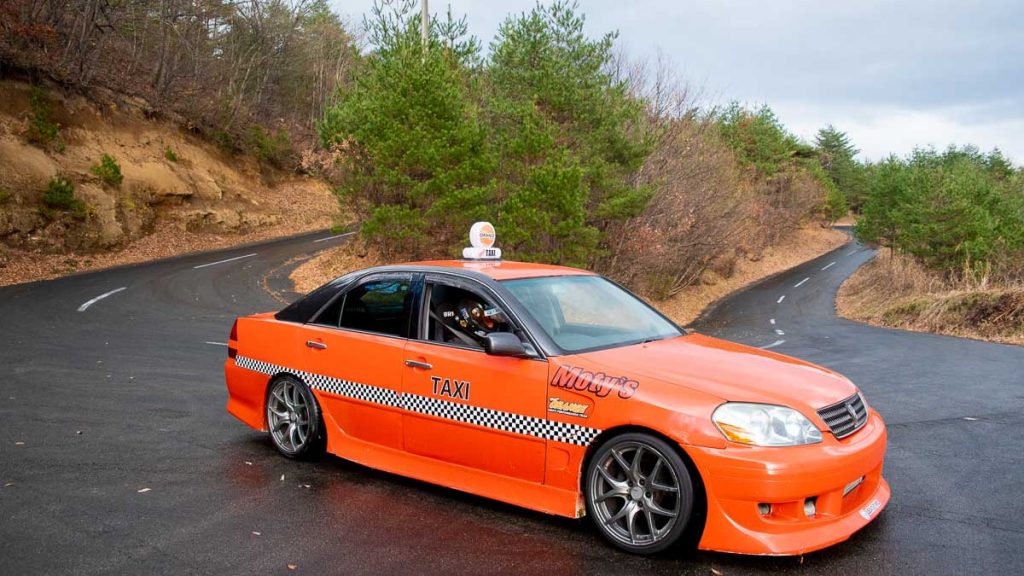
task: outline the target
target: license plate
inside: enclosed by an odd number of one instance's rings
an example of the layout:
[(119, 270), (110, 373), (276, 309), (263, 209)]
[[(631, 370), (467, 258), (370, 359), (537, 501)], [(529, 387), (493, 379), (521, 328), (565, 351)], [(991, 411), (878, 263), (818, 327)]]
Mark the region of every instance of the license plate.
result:
[(881, 503), (878, 499), (874, 499), (866, 506), (860, 510), (860, 515), (867, 520), (870, 520), (875, 513), (882, 507)]

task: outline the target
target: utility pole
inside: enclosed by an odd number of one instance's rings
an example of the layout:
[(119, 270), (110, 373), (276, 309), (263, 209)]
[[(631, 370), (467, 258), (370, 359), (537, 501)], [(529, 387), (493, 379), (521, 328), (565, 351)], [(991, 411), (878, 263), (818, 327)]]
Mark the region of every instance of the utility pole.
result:
[(425, 56), (428, 46), (428, 35), (429, 21), (428, 0), (421, 0), (421, 30), (422, 48)]

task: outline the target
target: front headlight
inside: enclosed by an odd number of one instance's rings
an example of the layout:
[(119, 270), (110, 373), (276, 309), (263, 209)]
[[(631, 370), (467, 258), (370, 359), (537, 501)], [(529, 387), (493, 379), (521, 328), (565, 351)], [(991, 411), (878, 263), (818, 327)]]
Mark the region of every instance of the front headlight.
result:
[(729, 402), (717, 407), (711, 418), (723, 435), (729, 440), (740, 443), (769, 447), (780, 446), (792, 446), (817, 443), (822, 441), (822, 434), (808, 419), (799, 412), (788, 407), (762, 404)]

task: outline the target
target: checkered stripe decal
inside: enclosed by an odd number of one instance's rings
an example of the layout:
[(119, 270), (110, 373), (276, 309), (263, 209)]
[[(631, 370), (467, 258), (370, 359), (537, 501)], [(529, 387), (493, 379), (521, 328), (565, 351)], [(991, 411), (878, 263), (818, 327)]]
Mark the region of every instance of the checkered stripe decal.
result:
[(387, 406), (400, 407), (400, 394), (393, 390), (362, 384), (298, 370), (294, 370), (281, 366), (241, 356), (236, 356), (236, 366), (262, 373), (271, 376), (284, 372), (290, 373), (300, 378), (310, 387), (324, 392), (368, 402)]
[(489, 428), (580, 446), (585, 446), (591, 443), (601, 430), (570, 423), (559, 422), (412, 394), (402, 394), (392, 390), (292, 369), (238, 355), (235, 360), (237, 366), (271, 376), (284, 372), (296, 375), (312, 388), (328, 393), (382, 405), (401, 408), (408, 411)]
[(432, 398), (414, 394), (403, 394), (402, 399), (402, 408), (409, 411), (467, 423), (480, 426), (582, 446), (587, 446), (601, 431), (570, 423), (558, 422), (512, 413)]

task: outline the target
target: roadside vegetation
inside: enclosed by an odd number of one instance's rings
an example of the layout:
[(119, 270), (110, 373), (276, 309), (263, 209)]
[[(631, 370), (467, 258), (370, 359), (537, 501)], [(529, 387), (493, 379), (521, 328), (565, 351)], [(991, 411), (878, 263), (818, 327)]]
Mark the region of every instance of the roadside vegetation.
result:
[(894, 157), (863, 167), (866, 184), (856, 230), (860, 239), (883, 247), (882, 254), (851, 277), (840, 292), (839, 311), (849, 317), (885, 325), (1024, 344), (1024, 170), (1015, 167), (997, 150), (983, 154), (976, 147), (952, 147), (942, 153), (928, 149), (917, 150), (906, 158)]
[(48, 218), (53, 218), (57, 212), (66, 212), (76, 219), (83, 219), (87, 216), (88, 208), (86, 204), (75, 196), (73, 183), (65, 177), (56, 176), (48, 182), (42, 198), (42, 213)]
[(378, 4), (363, 24), (371, 47), (318, 126), (322, 144), (341, 169), (336, 171), (339, 195), (359, 215), (363, 242), (386, 261), (458, 255), (471, 222), (485, 218), (497, 224), (503, 249), (517, 259), (583, 266), (601, 271), (656, 299), (665, 299), (694, 284), (712, 267), (727, 276), (739, 259), (759, 259), (765, 249), (803, 225), (832, 220), (829, 195), (836, 188), (818, 160), (819, 150), (789, 134), (768, 107), (749, 108), (736, 103), (722, 110), (702, 108), (666, 62), (635, 62), (616, 50), (614, 32), (592, 38), (584, 33), (584, 18), (575, 4), (560, 2), (506, 18), (487, 50), (466, 34), (466, 22), (449, 14), (431, 19), (427, 43), (421, 40), (419, 10), (411, 0)]

